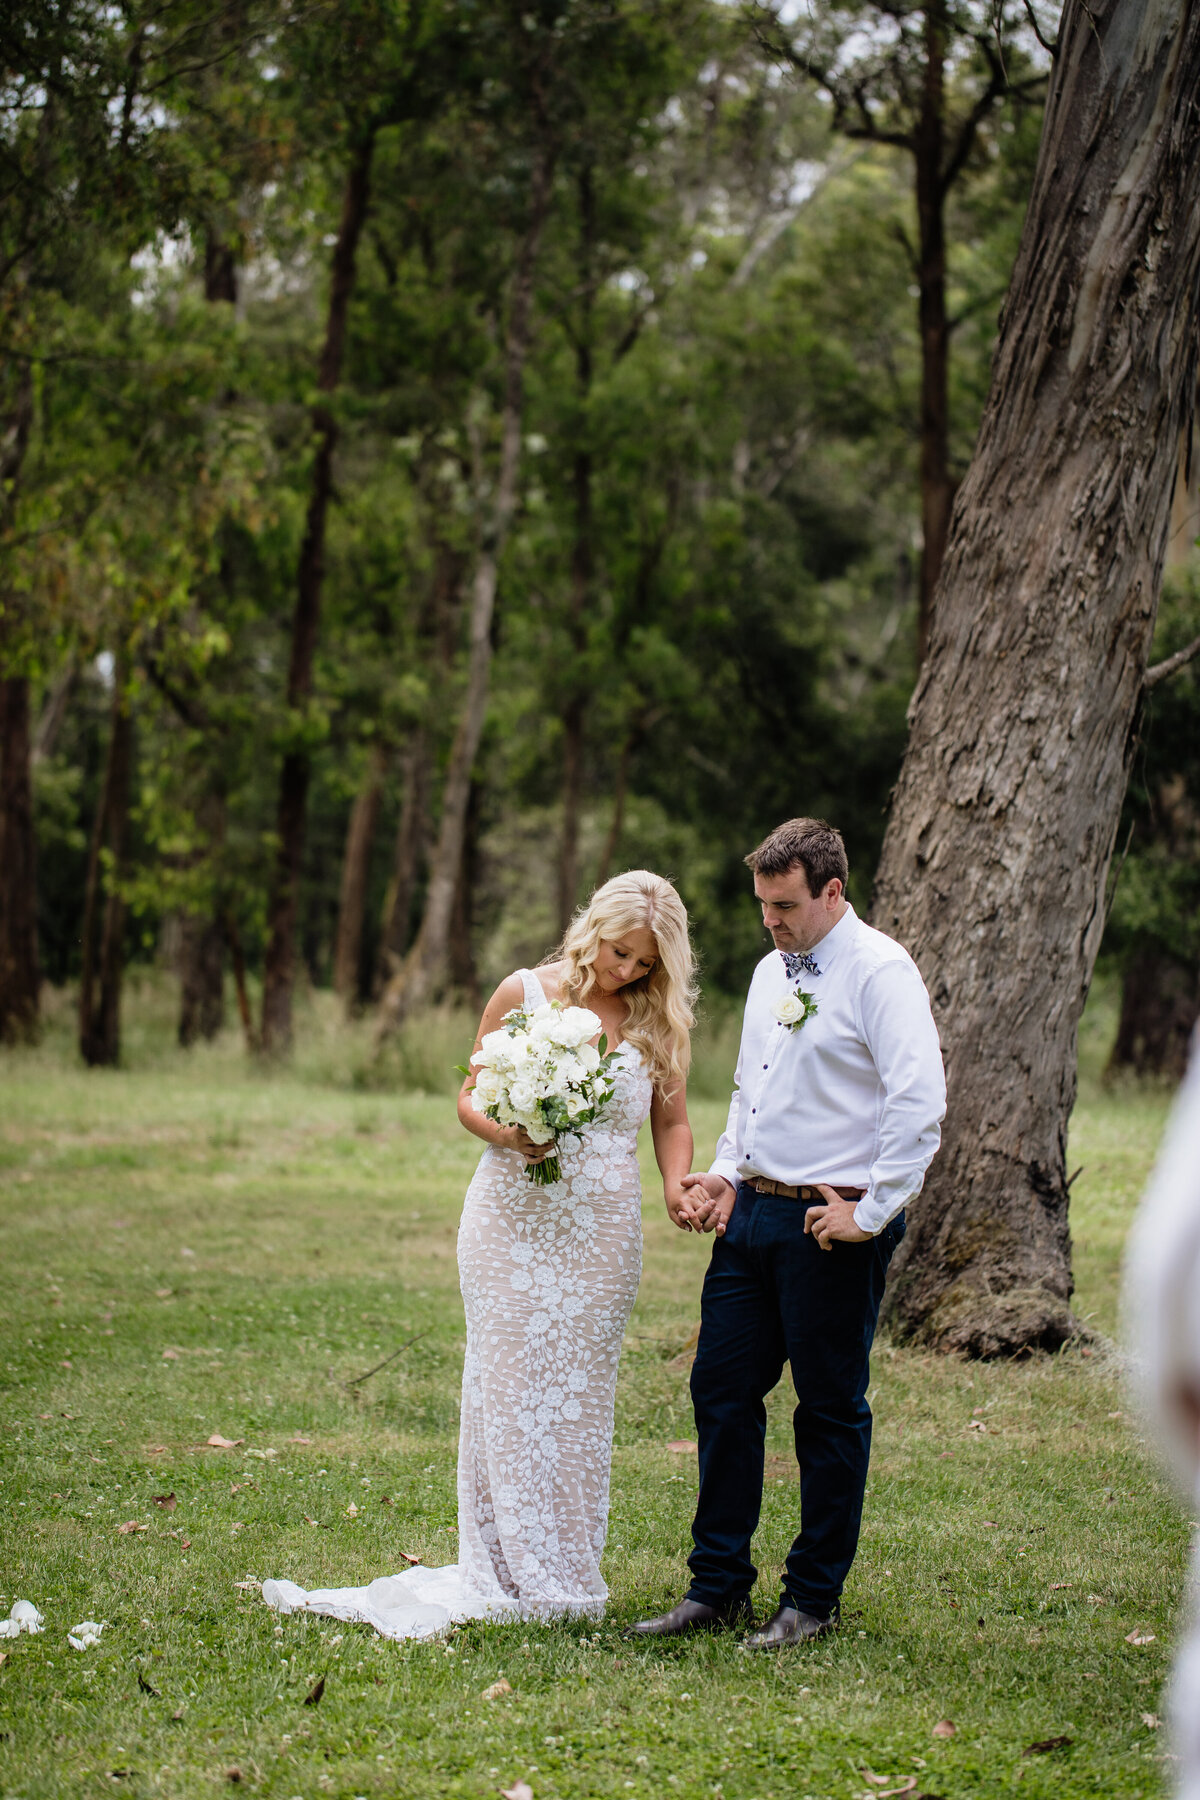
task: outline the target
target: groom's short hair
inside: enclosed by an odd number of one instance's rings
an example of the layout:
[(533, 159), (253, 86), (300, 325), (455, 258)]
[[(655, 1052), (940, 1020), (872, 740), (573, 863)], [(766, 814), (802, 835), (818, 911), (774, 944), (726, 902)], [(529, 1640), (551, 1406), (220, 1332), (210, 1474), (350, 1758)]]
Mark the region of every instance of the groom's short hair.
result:
[(837, 830), (822, 820), (803, 817), (789, 820), (776, 827), (744, 860), (754, 873), (770, 876), (787, 874), (797, 867), (803, 867), (811, 896), (819, 896), (832, 878), (840, 879), (844, 890), (848, 879), (848, 864), (843, 839)]

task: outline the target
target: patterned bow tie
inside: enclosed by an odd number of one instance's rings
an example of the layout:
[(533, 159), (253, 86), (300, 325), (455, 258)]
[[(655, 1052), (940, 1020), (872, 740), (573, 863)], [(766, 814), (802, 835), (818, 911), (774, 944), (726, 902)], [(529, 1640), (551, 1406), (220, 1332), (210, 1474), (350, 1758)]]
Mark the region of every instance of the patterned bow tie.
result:
[(796, 979), (802, 974), (819, 976), (821, 972), (817, 963), (811, 954), (792, 953), (780, 951), (789, 979)]

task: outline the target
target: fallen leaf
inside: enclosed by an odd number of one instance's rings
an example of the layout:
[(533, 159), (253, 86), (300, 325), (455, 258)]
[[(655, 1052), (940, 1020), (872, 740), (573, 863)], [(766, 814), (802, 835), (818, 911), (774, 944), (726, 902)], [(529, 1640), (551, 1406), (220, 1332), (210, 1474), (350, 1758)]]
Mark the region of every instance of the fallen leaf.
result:
[(172, 1512), (176, 1509), (178, 1504), (176, 1495), (173, 1491), (166, 1494), (152, 1496), (152, 1503), (165, 1512)]
[(509, 1693), (513, 1692), (512, 1686), (505, 1678), (501, 1677), (482, 1692), (481, 1697), (487, 1700), (492, 1700)]
[(932, 1735), (937, 1738), (948, 1739), (956, 1735), (956, 1727), (953, 1722), (948, 1719), (942, 1719), (935, 1724), (932, 1729)]
[(0, 1666), (7, 1660), (8, 1654), (7, 1652), (0, 1652)]
[(304, 1446), (309, 1446), (313, 1440), (299, 1434), (295, 1434), (289, 1441), (294, 1444)]
[(169, 1287), (162, 1287), (155, 1290), (155, 1297), (162, 1299), (173, 1296), (173, 1289)]
[(864, 1769), (862, 1773), (865, 1780), (875, 1786), (881, 1787), (886, 1785), (891, 1777), (878, 1775), (868, 1769)]
[(984, 1432), (986, 1433), (987, 1427), (984, 1421), (976, 1419), (969, 1422), (966, 1429), (973, 1431)]
[(1159, 1730), (1160, 1722), (1158, 1715), (1151, 1713), (1141, 1713), (1141, 1722), (1149, 1730)]
[(357, 1518), (359, 1510), (356, 1505), (352, 1500), (345, 1510), (346, 1516), (352, 1519)]
[(185, 1537), (181, 1541), (181, 1549), (185, 1551), (191, 1548), (191, 1540)]
[(161, 1354), (162, 1360), (172, 1361), (179, 1360), (180, 1354), (178, 1350), (171, 1348), (165, 1348)]
[(400, 1550), (399, 1554), (404, 1561), (409, 1564), (415, 1566), (419, 1566), (422, 1561), (421, 1557)]
[(534, 1800), (533, 1789), (525, 1782), (518, 1779), (510, 1789), (499, 1790), (504, 1800)]
[(983, 1523), (984, 1528), (997, 1528), (997, 1521), (985, 1520), (981, 1523)]
[(146, 1532), (150, 1527), (135, 1520), (131, 1520), (121, 1524), (117, 1528), (117, 1535), (128, 1535)]
[(305, 1522), (310, 1525), (319, 1528), (319, 1522), (310, 1515), (304, 1514), (302, 1516)]
[(159, 1690), (157, 1690), (147, 1681), (143, 1675), (139, 1672), (138, 1677), (138, 1684), (139, 1690), (155, 1698), (161, 1697)]
[(1074, 1585), (1072, 1582), (1056, 1582), (1051, 1585), (1051, 1591), (1056, 1591), (1066, 1589)]
[(391, 1497), (387, 1495), (381, 1495), (379, 1498), (379, 1504), (382, 1506), (393, 1507), (394, 1503)]
[(666, 1446), (669, 1452), (680, 1454), (689, 1454), (696, 1453), (697, 1449), (696, 1442), (689, 1440), (670, 1440)]
[(146, 1453), (152, 1455), (165, 1453), (168, 1447), (164, 1445), (150, 1445), (146, 1447)]
[(1142, 1646), (1156, 1641), (1155, 1634), (1142, 1631), (1139, 1627), (1135, 1629), (1126, 1635), (1125, 1641), (1135, 1646)]
[(306, 1707), (319, 1705), (325, 1689), (325, 1678), (322, 1674), (315, 1682), (307, 1694), (303, 1703)]
[(953, 1450), (948, 1450), (941, 1453), (938, 1460), (944, 1460), (952, 1458), (954, 1454)]
[(172, 1713), (172, 1722), (178, 1722), (182, 1721), (185, 1712), (185, 1708), (181, 1706)]
[(881, 1789), (877, 1800), (890, 1800), (890, 1797), (913, 1795), (918, 1786), (917, 1776), (909, 1776), (902, 1785)]
[(1073, 1742), (1073, 1738), (1068, 1735), (1060, 1735), (1035, 1742), (1027, 1746), (1023, 1753), (1024, 1756), (1047, 1754), (1070, 1746)]
[(230, 1440), (218, 1433), (213, 1433), (206, 1442), (206, 1446), (221, 1449), (227, 1449), (241, 1446), (245, 1441), (244, 1439)]
[(262, 1582), (254, 1578), (246, 1578), (248, 1579), (233, 1582), (236, 1590), (243, 1591), (256, 1591), (261, 1592), (262, 1586)]
[(38, 1414), (39, 1420), (48, 1421), (52, 1418), (52, 1414), (48, 1413)]
[(235, 1766), (228, 1768), (225, 1772), (225, 1779), (231, 1783), (240, 1783), (243, 1777), (240, 1767)]

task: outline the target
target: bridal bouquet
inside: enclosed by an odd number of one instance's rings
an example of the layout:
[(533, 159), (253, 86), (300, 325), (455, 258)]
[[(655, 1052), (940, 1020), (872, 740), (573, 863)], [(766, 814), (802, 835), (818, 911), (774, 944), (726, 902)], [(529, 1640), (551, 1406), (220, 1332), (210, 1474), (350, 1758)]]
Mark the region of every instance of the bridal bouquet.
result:
[[(610, 1069), (617, 1052), (606, 1052), (606, 1038), (601, 1036), (598, 1047), (589, 1041), (602, 1023), (589, 1009), (554, 1002), (529, 1012), (517, 1008), (505, 1015), (501, 1029), (488, 1033), (470, 1062), (477, 1075), (471, 1098), (475, 1108), (497, 1123), (520, 1126), (537, 1145), (555, 1142), (560, 1135), (579, 1134), (583, 1126), (595, 1120), (613, 1094), (615, 1078)], [(559, 1156), (553, 1153), (539, 1163), (527, 1165), (528, 1179), (545, 1186), (561, 1178)]]

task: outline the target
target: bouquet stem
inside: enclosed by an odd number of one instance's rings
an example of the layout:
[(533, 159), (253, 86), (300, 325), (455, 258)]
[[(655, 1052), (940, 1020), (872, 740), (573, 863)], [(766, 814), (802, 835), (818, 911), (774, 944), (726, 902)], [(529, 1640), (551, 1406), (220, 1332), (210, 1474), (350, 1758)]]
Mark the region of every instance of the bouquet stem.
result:
[(561, 1165), (557, 1153), (552, 1153), (539, 1163), (527, 1164), (527, 1176), (535, 1185), (546, 1186), (561, 1179)]

